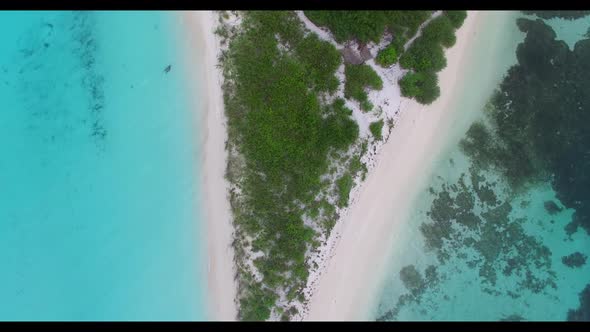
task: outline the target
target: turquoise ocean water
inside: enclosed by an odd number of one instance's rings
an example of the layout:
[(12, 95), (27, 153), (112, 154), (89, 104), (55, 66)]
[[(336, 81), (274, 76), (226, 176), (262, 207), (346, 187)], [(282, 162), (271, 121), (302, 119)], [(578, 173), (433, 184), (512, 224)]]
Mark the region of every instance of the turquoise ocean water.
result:
[[(590, 137), (587, 127), (590, 111), (588, 96), (590, 89), (590, 16), (569, 20), (557, 18), (542, 20), (517, 13), (506, 13), (510, 26), (498, 36), (516, 42), (493, 62), (484, 64), (475, 59), (475, 66), (496, 66), (504, 75), (501, 85), (494, 86), (500, 93), (474, 116), (478, 124), (456, 130), (460, 140), (454, 141), (441, 153), (427, 185), (416, 200), (410, 218), (404, 222), (391, 256), (384, 281), (371, 318), (379, 320), (443, 320), (447, 321), (498, 320), (590, 320), (590, 231), (588, 214), (590, 201), (588, 186)], [(470, 75), (469, 86), (462, 91), (464, 100), (482, 92), (475, 75)], [(483, 87), (487, 99), (492, 97), (493, 89)], [(518, 17), (530, 19), (517, 24)]]
[(193, 136), (197, 130), (189, 102), (191, 91), (186, 77), (177, 14), (167, 12), (0, 12), (0, 218), (0, 320), (205, 320), (205, 260), (198, 186), (199, 148)]

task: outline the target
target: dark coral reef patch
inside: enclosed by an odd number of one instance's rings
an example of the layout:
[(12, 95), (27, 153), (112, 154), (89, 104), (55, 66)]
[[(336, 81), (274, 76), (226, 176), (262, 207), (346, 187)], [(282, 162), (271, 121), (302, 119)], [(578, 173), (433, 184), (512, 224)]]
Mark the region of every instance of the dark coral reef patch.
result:
[[(567, 227), (570, 233), (581, 227), (590, 234), (590, 172), (590, 133), (587, 129), (587, 124), (590, 120), (590, 68), (590, 39), (584, 39), (577, 42), (572, 52), (564, 41), (556, 40), (556, 33), (541, 20), (518, 19), (517, 23), (521, 31), (526, 32), (526, 39), (518, 46), (517, 53), (518, 64), (510, 68), (505, 78), (491, 100), (486, 113), (486, 119), (473, 125), (461, 143), (462, 150), (481, 166), (499, 170), (516, 190), (532, 183), (545, 182), (551, 183), (560, 202), (567, 208), (575, 209), (572, 223)], [(562, 208), (551, 202), (545, 205), (550, 214), (559, 212)]]
[[(552, 269), (550, 249), (536, 238), (528, 234), (523, 227), (527, 220), (513, 216), (514, 197), (539, 184), (549, 183), (556, 194), (557, 201), (546, 201), (543, 206), (549, 215), (555, 215), (566, 209), (575, 209), (571, 224), (566, 225), (566, 233), (571, 234), (582, 228), (590, 235), (590, 134), (587, 128), (590, 116), (590, 39), (579, 40), (571, 51), (565, 42), (556, 39), (556, 33), (542, 19), (532, 20), (520, 18), (516, 22), (520, 30), (526, 33), (524, 41), (518, 45), (516, 52), (518, 62), (509, 69), (501, 83), (486, 106), (484, 118), (472, 125), (459, 145), (472, 164), (468, 174), (462, 174), (457, 183), (444, 183), (439, 190), (429, 188), (433, 200), (424, 222), (420, 226), (427, 250), (433, 252), (442, 266), (453, 260), (479, 272), (482, 290), (490, 295), (518, 298), (525, 292), (546, 294), (549, 288), (556, 289), (556, 274)], [(447, 278), (439, 267), (437, 279), (428, 283), (415, 266), (405, 266), (399, 276), (409, 292), (400, 296), (395, 307), (381, 315), (378, 320), (396, 319), (402, 307), (413, 302), (418, 303), (427, 290), (438, 288), (438, 281)], [(590, 316), (590, 285), (580, 294), (581, 304), (579, 309), (569, 311), (568, 320), (587, 320)], [(564, 265), (574, 267), (584, 265), (587, 258), (578, 252), (562, 258)], [(498, 176), (509, 192), (500, 198), (498, 186), (485, 178), (490, 173)], [(589, 14), (560, 12), (537, 14), (571, 18)], [(509, 278), (515, 281), (511, 286), (498, 282), (499, 278)], [(504, 320), (523, 320), (520, 315), (509, 315)], [(520, 208), (526, 208), (530, 202), (521, 201)]]
[(580, 305), (577, 309), (568, 311), (567, 318), (568, 321), (590, 321), (590, 284), (588, 284), (583, 291), (579, 294), (580, 301)]

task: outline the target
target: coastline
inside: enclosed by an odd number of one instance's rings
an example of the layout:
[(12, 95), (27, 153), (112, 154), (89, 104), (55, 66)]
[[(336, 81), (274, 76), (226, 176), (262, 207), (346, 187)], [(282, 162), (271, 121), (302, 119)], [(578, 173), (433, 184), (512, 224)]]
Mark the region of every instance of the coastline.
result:
[(231, 212), (227, 194), (228, 185), (225, 176), (227, 153), (225, 149), (225, 141), (227, 136), (221, 84), (223, 76), (217, 66), (219, 47), (214, 33), (215, 21), (215, 13), (210, 11), (181, 12), (181, 20), (185, 30), (188, 46), (189, 62), (199, 61), (198, 66), (192, 66), (192, 81), (201, 83), (192, 85), (201, 88), (201, 94), (197, 94), (194, 101), (197, 112), (196, 116), (202, 129), (200, 140), (203, 148), (201, 163), (202, 206), (204, 211), (207, 261), (208, 315), (210, 320), (223, 321), (235, 320), (237, 316), (237, 307), (235, 300), (237, 286), (234, 280), (234, 255), (231, 245), (233, 229), (231, 222)]
[[(330, 261), (318, 280), (318, 287), (311, 296), (308, 313), (304, 320), (364, 320), (371, 309), (379, 287), (390, 246), (395, 237), (395, 228), (406, 219), (412, 204), (435, 160), (449, 137), (448, 132), (460, 115), (451, 106), (456, 100), (458, 92), (457, 86), (462, 76), (463, 60), (469, 58), (468, 54), (473, 52), (473, 43), (482, 27), (483, 13), (470, 12), (463, 25), (457, 32), (457, 44), (444, 51), (449, 65), (439, 73), (441, 96), (433, 104), (425, 106), (403, 97), (400, 117), (378, 157), (376, 165), (359, 189), (357, 201), (353, 203), (348, 214), (335, 228), (330, 237), (337, 241)], [(469, 123), (467, 119), (461, 119), (461, 125)]]
[[(524, 158), (546, 158), (545, 153), (513, 152), (509, 161), (498, 162), (484, 153), (477, 155), (473, 151), (483, 151), (470, 124), (470, 132), (452, 131), (461, 136), (441, 152), (434, 169), (411, 210), (412, 216), (407, 220), (393, 244), (386, 274), (373, 315), (380, 321), (405, 320), (413, 321), (450, 320), (506, 321), (564, 320), (579, 307), (582, 291), (587, 284), (586, 273), (579, 268), (572, 268), (563, 261), (572, 255), (579, 255), (588, 238), (582, 229), (567, 228), (576, 209), (569, 209), (559, 195), (559, 185), (543, 175), (531, 181), (529, 175), (519, 175), (516, 183), (510, 180), (518, 177), (506, 169), (523, 168), (519, 156), (536, 156)], [(532, 69), (527, 65), (551, 53), (550, 49), (559, 48), (567, 52), (558, 33), (553, 43), (553, 34), (534, 35), (534, 28), (523, 31), (516, 23), (517, 18), (530, 19), (531, 24), (549, 30), (547, 21), (541, 22), (535, 17), (527, 17), (520, 12), (510, 12), (485, 21), (487, 27), (495, 27), (503, 32), (481, 32), (479, 44), (471, 75), (464, 82), (460, 99), (463, 114), (473, 107), (470, 99), (480, 98), (482, 87), (488, 85), (488, 93), (495, 89), (499, 94), (488, 105), (479, 109), (476, 121), (484, 123), (488, 131), (498, 136), (486, 140), (497, 146), (514, 147), (512, 140), (529, 144), (537, 139), (535, 126), (547, 120), (541, 113), (561, 114), (577, 107), (544, 108), (551, 103), (530, 92), (519, 90), (510, 83), (521, 81), (523, 77), (556, 69)], [(498, 201), (511, 209), (499, 219), (489, 215), (491, 201), (482, 201), (476, 189), (484, 178)], [(475, 202), (471, 210), (480, 224), (475, 229), (467, 230), (466, 212), (457, 199), (461, 195), (472, 196)], [(416, 271), (427, 280), (425, 287), (414, 293), (407, 282), (408, 271)], [(547, 99), (577, 100), (565, 97), (570, 89), (563, 89), (548, 79), (546, 84), (559, 93)], [(491, 68), (502, 76), (495, 86), (486, 82)], [(512, 264), (509, 256), (519, 251), (517, 263), (510, 270), (501, 268), (502, 264)], [(553, 142), (560, 141), (559, 130), (545, 130), (551, 138), (543, 138)], [(456, 200), (454, 207), (440, 204), (447, 193)], [(519, 231), (507, 232), (502, 225), (506, 221)], [(530, 51), (533, 45), (553, 45), (542, 50)], [(452, 228), (436, 213), (445, 210), (445, 219), (451, 220)], [(507, 119), (498, 114), (531, 114)], [(560, 19), (560, 26), (566, 27), (574, 22)], [(481, 245), (486, 242), (502, 243), (501, 247)], [(574, 61), (563, 61), (563, 68), (574, 65)], [(552, 119), (551, 126), (560, 127), (559, 120)], [(575, 157), (568, 165), (574, 169), (577, 161)], [(509, 123), (513, 131), (497, 123)], [(437, 277), (425, 277), (434, 270)], [(440, 225), (439, 230), (434, 230), (434, 225)], [(495, 230), (488, 228), (493, 222)], [(540, 168), (532, 167), (534, 173)], [(466, 145), (470, 141), (472, 150)]]

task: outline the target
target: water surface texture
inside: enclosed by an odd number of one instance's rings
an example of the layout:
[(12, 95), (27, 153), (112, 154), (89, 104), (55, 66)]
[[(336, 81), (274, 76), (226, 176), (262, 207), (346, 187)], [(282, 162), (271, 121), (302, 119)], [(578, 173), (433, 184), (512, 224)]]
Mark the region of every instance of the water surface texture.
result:
[[(460, 141), (442, 154), (426, 188), (416, 202), (412, 216), (402, 231), (407, 240), (397, 244), (374, 318), (386, 320), (590, 320), (590, 137), (587, 127), (590, 120), (590, 36), (584, 33), (590, 26), (590, 17), (569, 20), (559, 19), (539, 20), (535, 17), (519, 15), (509, 21), (514, 29), (503, 38), (523, 37), (506, 57), (514, 57), (514, 62), (494, 91), (488, 91), (489, 101)], [(468, 94), (475, 90), (464, 90)]]
[(183, 70), (183, 52), (175, 13), (136, 12), (0, 12), (0, 19), (0, 200), (0, 320), (201, 320), (205, 314), (205, 259), (198, 201), (198, 148), (193, 140), (195, 125), (189, 103), (190, 92)]

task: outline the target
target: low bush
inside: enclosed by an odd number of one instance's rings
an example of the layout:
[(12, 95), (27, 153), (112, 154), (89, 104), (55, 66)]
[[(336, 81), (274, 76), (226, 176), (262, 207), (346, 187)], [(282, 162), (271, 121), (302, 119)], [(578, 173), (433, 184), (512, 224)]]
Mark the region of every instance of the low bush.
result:
[(383, 89), (383, 83), (379, 75), (368, 65), (363, 64), (359, 65), (345, 65), (345, 75), (346, 79), (345, 83), (344, 92), (346, 98), (351, 98), (357, 100), (361, 105), (364, 111), (369, 111), (373, 108), (368, 100), (368, 96), (365, 90), (367, 88), (377, 90)]
[(339, 197), (338, 202), (338, 206), (340, 207), (344, 207), (348, 205), (349, 195), (354, 183), (353, 179), (351, 175), (347, 173), (337, 180), (336, 185), (337, 185)]
[(438, 78), (436, 73), (414, 72), (409, 72), (399, 81), (400, 89), (403, 96), (416, 99), (419, 102), (423, 104), (430, 104), (440, 96), (440, 89), (438, 86)]
[(444, 15), (446, 15), (454, 27), (457, 29), (462, 26), (463, 23), (467, 16), (467, 12), (465, 11), (444, 11)]
[(381, 140), (382, 138), (382, 129), (384, 124), (384, 120), (380, 120), (372, 123), (371, 123), (369, 127), (372, 134), (375, 138), (377, 140)]
[(390, 44), (379, 52), (377, 55), (375, 60), (377, 64), (378, 64), (383, 67), (388, 67), (396, 63), (398, 59), (399, 54), (394, 44)]

